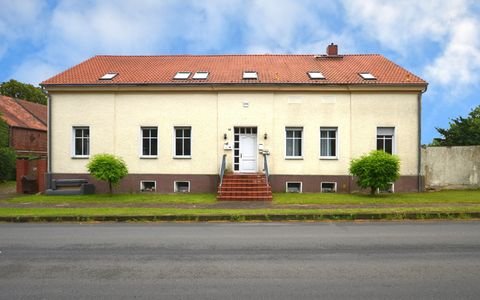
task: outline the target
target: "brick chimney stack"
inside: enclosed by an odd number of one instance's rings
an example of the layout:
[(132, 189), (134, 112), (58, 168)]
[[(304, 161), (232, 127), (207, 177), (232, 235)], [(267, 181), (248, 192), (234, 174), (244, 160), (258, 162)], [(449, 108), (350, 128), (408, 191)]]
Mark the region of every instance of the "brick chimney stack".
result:
[(327, 46), (326, 52), (328, 56), (337, 56), (338, 54), (338, 46), (336, 44), (332, 43), (331, 44)]

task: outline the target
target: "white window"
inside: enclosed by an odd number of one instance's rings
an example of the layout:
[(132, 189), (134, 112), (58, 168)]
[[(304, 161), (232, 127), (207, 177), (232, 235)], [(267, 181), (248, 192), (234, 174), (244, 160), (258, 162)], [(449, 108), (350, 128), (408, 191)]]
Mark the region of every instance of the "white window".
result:
[(321, 127), (320, 130), (320, 157), (329, 159), (333, 158), (337, 158), (337, 128), (331, 127)]
[(393, 154), (395, 145), (394, 144), (395, 128), (393, 127), (377, 127), (377, 150), (382, 150), (388, 153)]
[(190, 181), (175, 181), (174, 184), (174, 192), (177, 193), (186, 193), (190, 192)]
[(373, 75), (372, 74), (367, 72), (362, 72), (364, 73), (359, 73), (360, 76), (365, 80), (376, 80), (377, 78)]
[(73, 127), (73, 148), (74, 146), (73, 152), (73, 156), (76, 157), (85, 157), (85, 158), (89, 157), (90, 153), (90, 134), (89, 127), (87, 126), (84, 126), (80, 127)]
[(156, 157), (158, 154), (158, 128), (156, 127), (141, 127), (142, 139), (142, 149), (141, 156), (144, 157)]
[(258, 79), (258, 75), (256, 71), (244, 71), (243, 74), (243, 79)]
[(289, 193), (302, 193), (302, 182), (286, 182), (286, 192)]
[(203, 79), (207, 79), (209, 74), (209, 72), (197, 72), (193, 75), (192, 79), (202, 80)]
[(325, 75), (324, 77), (323, 73), (316, 71), (311, 71), (306, 73), (308, 74), (308, 75), (310, 79), (314, 80), (317, 79), (317, 80), (320, 79), (325, 79)]
[(143, 192), (155, 192), (156, 190), (156, 181), (150, 180), (143, 180), (145, 181), (140, 181), (140, 191)]
[(324, 193), (335, 193), (337, 190), (337, 183), (335, 182), (321, 182), (321, 192)]
[(174, 79), (179, 80), (184, 80), (188, 79), (191, 73), (192, 72), (177, 72), (175, 76), (174, 75)]
[(112, 73), (107, 73), (100, 77), (99, 79), (102, 80), (111, 80), (119, 74), (117, 73), (110, 72)]
[(303, 128), (299, 128), (287, 127), (286, 130), (286, 157), (289, 158), (301, 158), (302, 156), (302, 138)]
[(174, 128), (175, 134), (175, 150), (174, 148), (175, 157), (180, 157), (180, 158), (184, 157), (187, 158), (191, 157), (191, 127), (176, 127)]

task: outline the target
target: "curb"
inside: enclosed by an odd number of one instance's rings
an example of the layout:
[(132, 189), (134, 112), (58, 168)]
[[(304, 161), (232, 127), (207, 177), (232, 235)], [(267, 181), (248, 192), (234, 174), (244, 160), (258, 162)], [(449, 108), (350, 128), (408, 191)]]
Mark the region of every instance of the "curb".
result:
[(259, 221), (265, 222), (300, 221), (342, 221), (365, 220), (423, 220), (446, 219), (467, 219), (480, 218), (480, 212), (466, 213), (433, 213), (374, 213), (370, 214), (366, 213), (358, 214), (299, 214), (293, 215), (271, 214), (258, 215), (258, 214), (236, 215), (158, 215), (160, 216), (148, 215), (114, 216), (22, 216), (0, 217), (0, 222), (26, 223), (27, 222), (217, 222), (221, 221), (232, 222)]

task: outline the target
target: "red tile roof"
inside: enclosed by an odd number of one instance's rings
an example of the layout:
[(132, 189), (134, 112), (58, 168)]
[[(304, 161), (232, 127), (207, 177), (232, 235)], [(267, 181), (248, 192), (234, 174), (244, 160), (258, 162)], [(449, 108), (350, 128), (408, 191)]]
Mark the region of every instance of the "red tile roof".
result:
[[(95, 56), (43, 82), (43, 86), (58, 85), (111, 85), (134, 84), (165, 84), (169, 85), (204, 84), (284, 84), (343, 85), (347, 84), (376, 85), (427, 85), (425, 81), (380, 55), (342, 55), (338, 56), (314, 55), (183, 55), (161, 56)], [(209, 71), (208, 80), (195, 80), (191, 78), (196, 71)], [(242, 71), (258, 71), (258, 80), (242, 79)], [(326, 78), (322, 80), (310, 80), (307, 71), (321, 71)], [(173, 79), (176, 73), (182, 71), (192, 72), (188, 80), (177, 80)], [(367, 72), (372, 74), (378, 79), (374, 80), (363, 80), (358, 73)], [(119, 73), (111, 80), (98, 80), (107, 73)]]
[(6, 96), (0, 95), (0, 117), (4, 119), (9, 126), (41, 130), (46, 132), (47, 128), (46, 123), (47, 110), (47, 106), (29, 102), (24, 100), (15, 99)]

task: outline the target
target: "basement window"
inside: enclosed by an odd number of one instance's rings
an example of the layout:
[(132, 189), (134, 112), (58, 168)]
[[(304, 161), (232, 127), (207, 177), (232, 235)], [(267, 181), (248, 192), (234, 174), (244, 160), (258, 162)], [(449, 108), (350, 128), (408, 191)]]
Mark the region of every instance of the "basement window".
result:
[(174, 75), (174, 79), (179, 80), (185, 80), (189, 78), (191, 73), (192, 72), (177, 72), (175, 76)]
[(325, 77), (321, 72), (315, 71), (311, 71), (306, 73), (308, 74), (308, 75), (310, 79), (314, 80), (325, 79)]
[(243, 74), (243, 79), (258, 79), (258, 75), (256, 71), (244, 71)]
[(117, 73), (110, 72), (108, 73), (107, 73), (99, 78), (99, 80), (111, 80), (119, 74)]
[(208, 78), (209, 72), (197, 72), (193, 75), (192, 79), (198, 80), (202, 80), (202, 79), (204, 80)]
[(324, 193), (335, 193), (337, 190), (337, 183), (335, 182), (321, 182), (321, 192)]
[(156, 181), (150, 181), (144, 180), (146, 181), (140, 181), (140, 191), (143, 192), (155, 192), (156, 190)]
[(189, 193), (190, 191), (190, 181), (175, 181), (174, 184), (174, 192), (177, 193)]
[(286, 182), (286, 192), (289, 193), (302, 193), (302, 182)]
[(377, 192), (381, 194), (395, 193), (394, 192), (394, 183), (389, 183), (386, 188), (382, 189), (377, 189)]
[(373, 75), (372, 74), (367, 72), (362, 72), (364, 73), (359, 73), (360, 76), (365, 80), (376, 80), (377, 78)]

